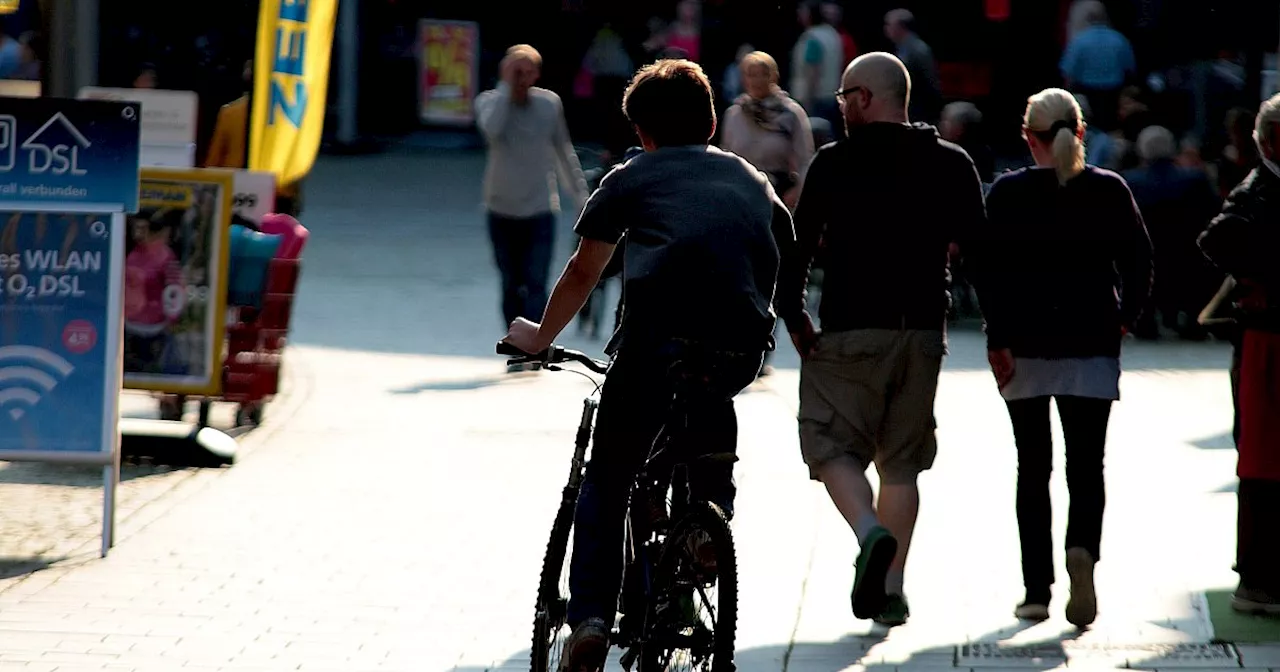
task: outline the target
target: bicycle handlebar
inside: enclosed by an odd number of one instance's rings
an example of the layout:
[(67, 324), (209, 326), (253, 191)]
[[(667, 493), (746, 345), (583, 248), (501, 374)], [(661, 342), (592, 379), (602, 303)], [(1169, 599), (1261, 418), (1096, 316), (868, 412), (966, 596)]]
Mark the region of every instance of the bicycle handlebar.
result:
[(496, 346), (496, 354), (507, 356), (509, 365), (531, 363), (539, 363), (544, 365), (555, 365), (570, 362), (577, 362), (592, 371), (599, 374), (606, 374), (608, 370), (608, 364), (597, 360), (581, 352), (553, 345), (544, 352), (535, 354), (526, 353), (508, 342), (499, 342)]

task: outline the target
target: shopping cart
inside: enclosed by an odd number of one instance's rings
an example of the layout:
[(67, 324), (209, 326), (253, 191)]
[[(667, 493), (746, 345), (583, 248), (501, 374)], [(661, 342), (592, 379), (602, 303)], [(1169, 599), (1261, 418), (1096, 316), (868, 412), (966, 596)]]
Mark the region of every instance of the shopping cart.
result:
[(275, 255), (268, 263), (264, 288), (252, 305), (229, 305), (224, 350), (222, 392), (215, 396), (189, 397), (182, 395), (169, 395), (160, 400), (160, 417), (166, 420), (181, 420), (186, 401), (194, 398), (199, 400), (198, 426), (208, 426), (210, 409), (214, 401), (238, 404), (234, 423), (236, 427), (255, 426), (261, 423), (266, 403), (279, 391), (280, 371), (292, 315), (293, 304), (301, 269), (301, 251), (308, 236), (307, 230), (293, 218), (285, 215), (268, 215), (261, 226), (263, 233), (279, 235), (282, 239)]

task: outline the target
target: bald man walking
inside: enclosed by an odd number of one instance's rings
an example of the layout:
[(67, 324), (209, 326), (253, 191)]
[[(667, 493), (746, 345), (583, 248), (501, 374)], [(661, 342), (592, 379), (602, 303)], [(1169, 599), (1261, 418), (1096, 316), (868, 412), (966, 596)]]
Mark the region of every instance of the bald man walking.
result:
[[(802, 358), (799, 422), (802, 454), (813, 479), (821, 481), (860, 542), (851, 600), (854, 616), (893, 626), (905, 623), (910, 612), (903, 591), (905, 562), (919, 507), (918, 475), (932, 466), (936, 451), (933, 405), (946, 342), (950, 244), (964, 244), (985, 219), (981, 184), (972, 160), (961, 148), (940, 138), (933, 126), (908, 123), (911, 80), (901, 60), (890, 54), (876, 51), (855, 59), (845, 71), (837, 96), (849, 137), (821, 148), (813, 160), (794, 217), (799, 250), (784, 261), (778, 284), (778, 309)], [(820, 241), (825, 241), (827, 260), (819, 314), (822, 330), (819, 334), (806, 310), (805, 289), (810, 266)], [(882, 484), (875, 503), (866, 468), (875, 464)]]

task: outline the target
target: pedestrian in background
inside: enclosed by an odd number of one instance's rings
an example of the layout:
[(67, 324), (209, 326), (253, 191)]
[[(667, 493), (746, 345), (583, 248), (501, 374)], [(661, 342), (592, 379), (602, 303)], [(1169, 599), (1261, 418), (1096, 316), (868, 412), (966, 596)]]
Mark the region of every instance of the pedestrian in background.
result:
[(1218, 175), (1218, 188), (1222, 197), (1226, 198), (1260, 163), (1259, 150), (1252, 136), (1256, 123), (1254, 114), (1251, 110), (1237, 107), (1230, 110), (1224, 121), (1227, 143), (1223, 148), (1220, 156), (1214, 161)]
[[(845, 71), (838, 95), (849, 137), (819, 149), (810, 167), (795, 213), (798, 252), (785, 258), (779, 279), (777, 305), (801, 358), (799, 429), (802, 455), (813, 479), (821, 481), (860, 543), (851, 599), (853, 614), (891, 627), (905, 623), (910, 612), (904, 591), (904, 570), (919, 508), (918, 474), (932, 467), (936, 453), (934, 401), (946, 343), (948, 249), (953, 242), (963, 246), (983, 221), (982, 187), (970, 158), (959, 147), (938, 137), (935, 127), (907, 122), (912, 80), (902, 62), (889, 53), (873, 52), (856, 58)], [(822, 331), (819, 335), (806, 309), (806, 288), (810, 267), (820, 243), (825, 241), (827, 264), (819, 309)], [(882, 483), (876, 504), (865, 472), (874, 463)]]
[(827, 120), (831, 125), (831, 131), (836, 138), (845, 136), (840, 110), (830, 96), (840, 85), (844, 54), (841, 38), (837, 30), (828, 23), (821, 12), (821, 4), (816, 0), (806, 0), (797, 7), (797, 20), (804, 31), (794, 45), (791, 57), (790, 93), (799, 104), (812, 116)]
[(1160, 326), (1176, 331), (1182, 339), (1203, 340), (1205, 335), (1196, 318), (1221, 284), (1221, 275), (1215, 272), (1196, 246), (1196, 239), (1219, 210), (1222, 203), (1204, 171), (1177, 166), (1178, 143), (1172, 132), (1161, 126), (1150, 126), (1139, 134), (1136, 147), (1142, 165), (1123, 174), (1142, 213), (1153, 242), (1156, 268), (1162, 269), (1155, 279), (1152, 310), (1145, 311), (1134, 333), (1140, 338), (1158, 339)]
[(844, 9), (842, 5), (834, 0), (824, 0), (820, 6), (820, 10), (825, 22), (835, 28), (840, 37), (843, 53), (843, 59), (841, 65), (842, 70), (860, 54), (859, 48), (855, 40), (844, 23)]
[(495, 261), (502, 279), (502, 313), (507, 325), (521, 317), (531, 320), (540, 319), (546, 306), (556, 219), (560, 207), (559, 187), (571, 193), (577, 213), (587, 198), (587, 185), (567, 129), (562, 102), (558, 94), (534, 85), (540, 75), (542, 56), (531, 45), (521, 44), (509, 48), (500, 66), (500, 82), (497, 88), (481, 93), (476, 100), (477, 125), (488, 143), (488, 158), (484, 181), (484, 198)]
[(1136, 75), (1136, 60), (1131, 44), (1125, 36), (1111, 27), (1106, 7), (1100, 0), (1079, 0), (1071, 7), (1072, 21), (1070, 38), (1059, 64), (1060, 72), (1067, 88), (1074, 92), (1087, 95), (1092, 104), (1096, 125), (1108, 132), (1115, 130), (1120, 90)]
[(3, 25), (0, 25), (0, 79), (10, 79), (15, 78), (21, 68), (23, 60), (22, 53), (22, 46), (19, 40), (8, 34)]
[[(779, 70), (775, 59), (767, 53), (756, 51), (742, 58), (743, 85), (746, 90), (726, 112), (722, 128), (721, 147), (742, 157), (766, 175), (777, 193), (789, 209), (794, 209), (803, 184), (804, 177), (814, 152), (814, 138), (806, 111), (778, 86)], [(772, 370), (769, 361), (771, 353), (766, 353), (760, 375), (768, 375)]]
[[(249, 122), (254, 74), (254, 65), (251, 59), (242, 65), (241, 77), (244, 93), (238, 98), (222, 106), (217, 113), (213, 135), (203, 166), (208, 167), (221, 167), (237, 169), (248, 169)], [(276, 183), (275, 212), (289, 215), (296, 218), (300, 216), (303, 206), (302, 185), (305, 177), (286, 184)], [(134, 84), (135, 88), (154, 88), (156, 84), (154, 67), (148, 65), (143, 67)]]
[(701, 58), (702, 34), (702, 9), (700, 0), (681, 0), (677, 6), (676, 18), (666, 32), (666, 49), (670, 51), (665, 55), (669, 58), (683, 58), (695, 62), (699, 62)]
[(725, 68), (721, 82), (720, 95), (722, 99), (733, 101), (745, 92), (743, 77), (742, 62), (745, 57), (756, 49), (750, 44), (744, 42), (737, 50), (734, 61)]
[(994, 155), (984, 139), (982, 130), (983, 114), (976, 105), (967, 101), (957, 101), (946, 105), (943, 109), (939, 126), (940, 135), (945, 139), (959, 146), (966, 151), (974, 162), (983, 183), (990, 183), (994, 180), (995, 164)]
[(1280, 144), (1280, 94), (1265, 102), (1257, 115), (1254, 136), (1262, 161), (1230, 195), (1222, 211), (1198, 240), (1206, 256), (1235, 279), (1242, 290), (1238, 318), (1244, 330), (1239, 349), (1238, 532), (1236, 569), (1241, 579), (1232, 601), (1233, 609), (1246, 613), (1280, 615), (1280, 476), (1280, 267), (1274, 258), (1280, 246)]
[(1086, 95), (1076, 93), (1075, 96), (1082, 112), (1086, 128), (1084, 140), (1086, 151), (1086, 164), (1109, 170), (1118, 170), (1123, 158), (1122, 154), (1124, 149), (1117, 140), (1093, 124), (1094, 119), (1091, 104)]
[(156, 67), (150, 64), (143, 64), (139, 69), (132, 83), (132, 88), (139, 89), (157, 89), (159, 81)]
[(885, 36), (894, 43), (896, 56), (906, 65), (913, 84), (909, 113), (912, 120), (919, 122), (933, 123), (937, 121), (942, 98), (936, 63), (931, 47), (917, 34), (915, 16), (908, 9), (895, 9), (885, 16)]
[[(943, 139), (955, 144), (965, 151), (973, 161), (984, 189), (988, 189), (994, 178), (995, 167), (993, 154), (983, 138), (982, 129), (983, 115), (976, 105), (967, 101), (959, 101), (948, 104), (943, 110), (939, 127), (939, 134)], [(978, 300), (967, 270), (965, 262), (958, 245), (953, 244), (949, 252), (951, 276), (951, 304), (949, 308), (949, 322), (953, 323), (962, 318), (975, 317), (979, 314)]]
[(46, 53), (45, 41), (41, 35), (34, 31), (26, 31), (20, 36), (19, 41), (21, 48), (21, 61), (20, 65), (13, 75), (13, 79), (32, 81), (41, 81), (43, 72), (43, 63), (40, 56)]
[(775, 59), (767, 53), (757, 51), (744, 56), (741, 64), (745, 93), (737, 98), (725, 115), (722, 129), (721, 147), (741, 156), (768, 176), (777, 193), (788, 206), (793, 209), (801, 189), (805, 173), (814, 153), (813, 136), (806, 111), (778, 86), (779, 70)]
[(1083, 117), (1074, 97), (1063, 89), (1047, 89), (1029, 99), (1023, 130), (1036, 166), (1002, 175), (994, 184), (986, 200), (989, 225), (970, 260), (976, 272), (986, 327), (990, 364), (1011, 419), (1018, 455), (1017, 509), (1026, 597), (1014, 612), (1019, 619), (1046, 620), (1054, 581), (1051, 508), (1049, 486), (1053, 454), (1049, 401), (1056, 400), (1066, 442), (1066, 478), (1071, 497), (1066, 545), (1071, 596), (1066, 608), (1067, 621), (1082, 628), (1096, 620), (1097, 604), (1093, 575), (1099, 553), (1106, 494), (1102, 469), (1111, 403), (1119, 398), (1121, 340), (1127, 328), (1132, 328), (1149, 296), (1152, 274), (1152, 245), (1129, 189), (1119, 175), (1084, 164)]
[(631, 126), (621, 111), (620, 102), (624, 91), (635, 68), (620, 34), (607, 24), (599, 29), (584, 55), (575, 85), (575, 97), (584, 101), (590, 117), (584, 119), (593, 139), (603, 145), (602, 162), (606, 166), (616, 163), (635, 139)]

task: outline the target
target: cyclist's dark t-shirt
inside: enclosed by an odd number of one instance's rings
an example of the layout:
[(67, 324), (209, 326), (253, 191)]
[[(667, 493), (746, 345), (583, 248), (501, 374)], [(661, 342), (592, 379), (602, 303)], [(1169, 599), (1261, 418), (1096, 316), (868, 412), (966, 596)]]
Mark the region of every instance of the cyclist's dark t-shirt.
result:
[(606, 352), (657, 347), (673, 338), (688, 339), (712, 347), (745, 351), (763, 350), (771, 341), (775, 320), (772, 304), (781, 250), (789, 250), (795, 241), (790, 215), (762, 173), (737, 156), (710, 146), (665, 147), (636, 157), (612, 170), (588, 201), (574, 230), (582, 237), (615, 244), (625, 235), (623, 276), (624, 317)]

